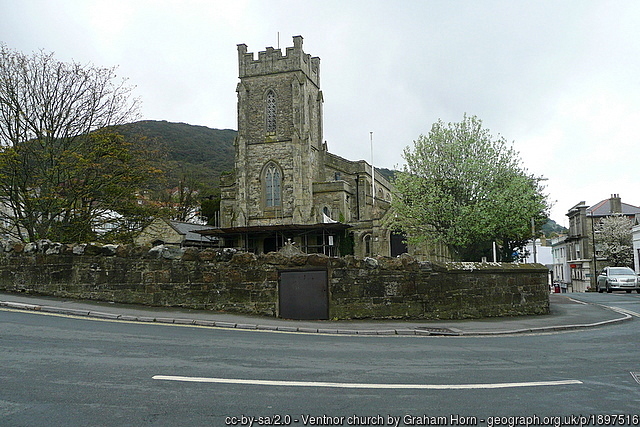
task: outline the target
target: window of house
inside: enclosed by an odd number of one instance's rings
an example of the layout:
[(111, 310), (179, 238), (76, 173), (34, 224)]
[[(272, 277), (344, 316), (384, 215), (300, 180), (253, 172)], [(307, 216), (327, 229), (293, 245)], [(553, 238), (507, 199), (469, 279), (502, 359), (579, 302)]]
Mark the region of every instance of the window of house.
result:
[(266, 133), (276, 133), (276, 99), (274, 91), (269, 91), (266, 96)]
[(281, 206), (281, 193), (282, 179), (280, 169), (274, 164), (270, 164), (266, 167), (265, 174), (265, 206), (268, 208)]

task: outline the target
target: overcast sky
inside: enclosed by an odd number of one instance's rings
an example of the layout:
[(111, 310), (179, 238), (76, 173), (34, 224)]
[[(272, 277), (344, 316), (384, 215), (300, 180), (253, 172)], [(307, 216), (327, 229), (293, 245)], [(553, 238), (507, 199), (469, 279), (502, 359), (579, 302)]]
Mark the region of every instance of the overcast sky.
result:
[(0, 42), (27, 54), (42, 48), (64, 62), (72, 60), (107, 67), (118, 66), (119, 75), (129, 78), (142, 102), (142, 118), (237, 130), (235, 89), (238, 81), (237, 44), (244, 43), (256, 54), (268, 47), (291, 47), (293, 35), (304, 36), (303, 51), (321, 58), (321, 86), (324, 96), (324, 137), (331, 152), (351, 160), (371, 160), (370, 131), (373, 135), (375, 166), (391, 168), (403, 166), (402, 151), (440, 119), (446, 122), (460, 122), (465, 114), (478, 116), (493, 135), (503, 135), (520, 153), (524, 166), (532, 173), (547, 178), (547, 192), (555, 203), (550, 217), (566, 226), (566, 211), (581, 200), (592, 205), (618, 192), (624, 202), (640, 206), (640, 0), (621, 1), (407, 0), (290, 0), (148, 0), (0, 0)]

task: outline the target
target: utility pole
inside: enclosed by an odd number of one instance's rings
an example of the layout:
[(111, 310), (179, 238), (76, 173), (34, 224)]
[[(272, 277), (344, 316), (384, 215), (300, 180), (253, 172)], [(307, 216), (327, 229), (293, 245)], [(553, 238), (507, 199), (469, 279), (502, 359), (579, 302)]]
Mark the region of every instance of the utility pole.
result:
[(533, 242), (532, 241), (533, 251), (533, 262), (537, 264), (537, 257), (536, 238), (535, 223), (534, 218), (531, 218), (531, 226)]
[(593, 267), (590, 269), (591, 271), (590, 286), (591, 284), (592, 289), (595, 289), (597, 285), (597, 278), (598, 274), (597, 267), (597, 258), (596, 245), (595, 234), (594, 213), (592, 209), (590, 217), (591, 217), (591, 229), (592, 233), (591, 237), (592, 241), (592, 257)]

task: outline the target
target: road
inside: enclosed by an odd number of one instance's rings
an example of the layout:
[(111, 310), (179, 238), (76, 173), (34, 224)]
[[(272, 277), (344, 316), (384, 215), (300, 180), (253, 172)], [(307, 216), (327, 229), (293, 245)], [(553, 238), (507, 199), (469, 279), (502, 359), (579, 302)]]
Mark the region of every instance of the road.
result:
[[(279, 419), (283, 425), (436, 425), (497, 425), (492, 417), (530, 416), (529, 421), (556, 424), (580, 420), (576, 417), (594, 415), (589, 421), (614, 421), (640, 425), (640, 386), (633, 374), (640, 376), (640, 319), (599, 328), (558, 333), (506, 336), (468, 337), (365, 336), (313, 335), (114, 322), (0, 309), (0, 425), (21, 426), (122, 426), (126, 425), (191, 426), (260, 425)], [(577, 298), (590, 303), (601, 303), (640, 315), (640, 294), (573, 294)], [(496, 421), (515, 423), (526, 419), (504, 418)], [(616, 414), (606, 420), (595, 415)]]
[(640, 317), (640, 295), (634, 294), (627, 294), (623, 292), (617, 292), (606, 295), (591, 293), (579, 293), (571, 294), (572, 298), (583, 302), (599, 304), (613, 308), (624, 313), (629, 314), (637, 318)]

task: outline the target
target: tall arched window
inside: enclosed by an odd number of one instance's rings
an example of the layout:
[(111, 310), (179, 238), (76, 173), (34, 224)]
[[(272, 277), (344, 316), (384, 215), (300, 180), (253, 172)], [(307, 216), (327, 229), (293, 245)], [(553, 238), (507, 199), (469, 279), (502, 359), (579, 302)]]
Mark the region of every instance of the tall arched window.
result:
[(271, 90), (267, 93), (266, 98), (265, 114), (266, 116), (266, 133), (276, 133), (276, 100), (275, 93)]
[(372, 255), (371, 239), (371, 235), (370, 234), (366, 234), (363, 239), (364, 245), (364, 250), (365, 254), (363, 255), (367, 256), (367, 257)]
[(281, 192), (282, 180), (280, 169), (274, 164), (270, 163), (266, 168), (264, 173), (265, 191), (265, 207), (269, 208), (281, 206), (282, 202)]

